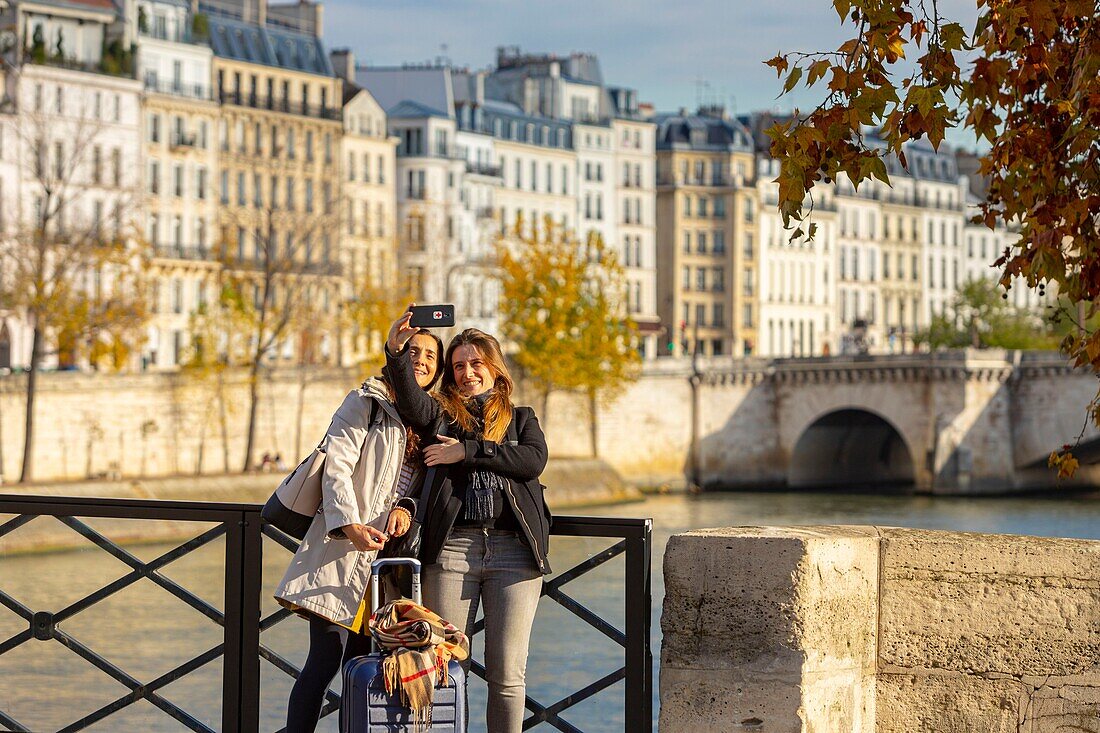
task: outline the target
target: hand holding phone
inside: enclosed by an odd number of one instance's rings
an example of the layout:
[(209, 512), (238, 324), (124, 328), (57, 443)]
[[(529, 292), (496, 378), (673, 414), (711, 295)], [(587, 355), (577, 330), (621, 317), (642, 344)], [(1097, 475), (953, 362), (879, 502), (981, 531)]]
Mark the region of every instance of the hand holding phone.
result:
[(409, 325), (418, 328), (437, 328), (451, 327), (455, 325), (455, 306), (451, 304), (412, 306), (410, 310), (412, 314)]

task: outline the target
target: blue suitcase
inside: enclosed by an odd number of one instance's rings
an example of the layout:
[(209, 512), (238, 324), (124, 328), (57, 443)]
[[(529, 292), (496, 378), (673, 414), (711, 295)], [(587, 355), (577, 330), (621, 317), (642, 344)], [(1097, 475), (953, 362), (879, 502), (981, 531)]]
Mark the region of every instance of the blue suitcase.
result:
[[(387, 694), (381, 668), (383, 654), (377, 651), (368, 655), (350, 659), (343, 668), (343, 688), (340, 715), (340, 733), (402, 733), (415, 730), (409, 709), (403, 706), (398, 694)], [(448, 684), (434, 689), (431, 733), (466, 733), (466, 674), (457, 662), (451, 661), (448, 666)], [(377, 608), (380, 597), (378, 570), (386, 565), (407, 564), (412, 565), (412, 597), (418, 603), (422, 603), (420, 579), (420, 562), (414, 559), (389, 558), (373, 562), (371, 583), (372, 611)]]

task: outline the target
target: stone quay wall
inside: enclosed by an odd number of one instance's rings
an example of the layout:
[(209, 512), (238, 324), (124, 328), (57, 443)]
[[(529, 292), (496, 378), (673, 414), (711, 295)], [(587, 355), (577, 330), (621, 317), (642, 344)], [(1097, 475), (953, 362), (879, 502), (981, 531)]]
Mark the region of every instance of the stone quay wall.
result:
[[(839, 463), (873, 475), (872, 481), (908, 472), (919, 490), (940, 493), (976, 493), (1052, 487), (1053, 475), (1045, 466), (1050, 451), (1079, 437), (1086, 406), (1096, 393), (1096, 376), (1071, 370), (1055, 352), (963, 352), (781, 360), (701, 358), (697, 375), (687, 359), (662, 359), (646, 364), (641, 378), (598, 407), (593, 421), (586, 398), (571, 393), (553, 393), (545, 410), (537, 396), (517, 392), (517, 402), (537, 406), (552, 458), (600, 458), (634, 486), (682, 486), (691, 481), (708, 488), (783, 487), (796, 467), (823, 468)], [(43, 373), (36, 408), (35, 480), (46, 481), (236, 473), (243, 469), (248, 386), (244, 373), (232, 372), (222, 380), (199, 380), (177, 373), (118, 375)], [(260, 384), (254, 465), (265, 452), (279, 454), (291, 466), (319, 440), (334, 410), (363, 377), (356, 369), (277, 370), (267, 375)], [(25, 376), (0, 375), (0, 479), (17, 478), (23, 442)], [(853, 412), (876, 417), (901, 447), (884, 458), (858, 439), (829, 446), (807, 439), (830, 414)], [(1085, 468), (1076, 484), (1100, 486), (1100, 470)], [(1100, 451), (1100, 431), (1090, 424), (1084, 436), (1091, 450)]]
[(1100, 542), (1092, 541), (853, 526), (703, 529), (672, 537), (665, 554), (660, 733), (707, 730), (798, 733), (1100, 733)]
[[(89, 375), (74, 372), (42, 373), (37, 397), (34, 475), (35, 481), (80, 481), (93, 477), (124, 478), (236, 473), (243, 467), (247, 422), (247, 382), (244, 373), (228, 373), (221, 389), (213, 380), (200, 381), (177, 374)], [(690, 385), (682, 363), (654, 368), (611, 404), (597, 407), (599, 458), (606, 460), (627, 482), (637, 485), (682, 484), (690, 445)], [(275, 371), (260, 384), (254, 463), (266, 452), (279, 453), (291, 467), (317, 443), (344, 396), (361, 382), (363, 374), (351, 369), (314, 369), (306, 373), (290, 370)], [(546, 432), (552, 458), (592, 458), (591, 421), (586, 398), (557, 392), (550, 397), (548, 414), (538, 414)], [(0, 478), (9, 482), (18, 479), (23, 441), (25, 378), (19, 375), (0, 376)], [(536, 397), (518, 393), (519, 404), (538, 404)]]

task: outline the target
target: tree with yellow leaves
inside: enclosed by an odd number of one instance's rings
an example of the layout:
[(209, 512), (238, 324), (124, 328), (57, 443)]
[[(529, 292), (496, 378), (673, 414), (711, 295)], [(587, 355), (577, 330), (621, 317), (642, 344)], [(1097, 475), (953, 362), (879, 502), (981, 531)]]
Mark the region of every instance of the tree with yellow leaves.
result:
[(636, 349), (636, 326), (626, 310), (624, 270), (600, 236), (592, 233), (583, 244), (547, 217), (541, 227), (527, 227), (520, 218), (509, 236), (501, 242), (502, 295), (501, 300), (502, 333), (515, 348), (511, 357), (523, 378), (531, 384), (541, 397), (540, 414), (544, 422), (548, 419), (547, 405), (550, 394), (557, 390), (583, 392), (589, 399), (594, 455), (596, 451), (596, 409), (599, 399), (612, 396), (637, 377), (640, 357)]
[(46, 357), (56, 356), (60, 366), (74, 366), (83, 363), (92, 368), (123, 368), (140, 347), (148, 314), (144, 263), (145, 243), (135, 236), (132, 218), (139, 204), (136, 176), (117, 166), (113, 176), (106, 176), (99, 162), (104, 125), (91, 115), (81, 114), (60, 123), (45, 113), (25, 111), (15, 119), (13, 139), (30, 165), (24, 166), (24, 186), (6, 192), (0, 209), (16, 213), (14, 230), (0, 233), (0, 308), (20, 315), (31, 331), (31, 354), (27, 367), (23, 456), (19, 482), (34, 480), (35, 408), (39, 373)]

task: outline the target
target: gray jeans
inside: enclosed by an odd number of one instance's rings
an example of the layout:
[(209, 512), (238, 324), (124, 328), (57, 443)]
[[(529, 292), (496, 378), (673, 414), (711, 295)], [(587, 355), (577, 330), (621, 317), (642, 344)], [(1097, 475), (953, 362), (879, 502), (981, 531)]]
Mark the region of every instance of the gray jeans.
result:
[(488, 733), (520, 733), (525, 709), (525, 676), (531, 630), (542, 587), (542, 575), (528, 546), (515, 532), (457, 527), (452, 530), (436, 564), (428, 566), (423, 571), (424, 599), (427, 606), (468, 634), (473, 628), (480, 604), (484, 604), (485, 626), (485, 662), (488, 691), (486, 723)]

